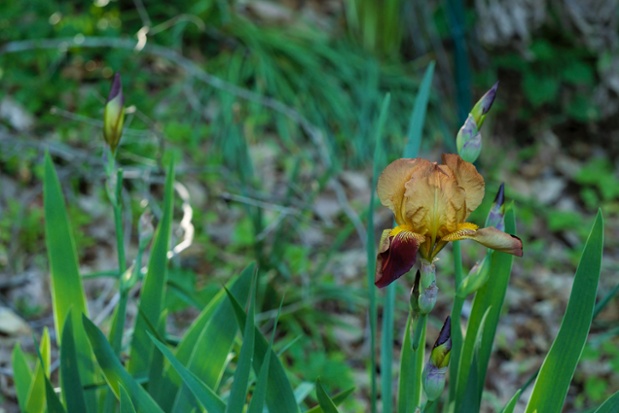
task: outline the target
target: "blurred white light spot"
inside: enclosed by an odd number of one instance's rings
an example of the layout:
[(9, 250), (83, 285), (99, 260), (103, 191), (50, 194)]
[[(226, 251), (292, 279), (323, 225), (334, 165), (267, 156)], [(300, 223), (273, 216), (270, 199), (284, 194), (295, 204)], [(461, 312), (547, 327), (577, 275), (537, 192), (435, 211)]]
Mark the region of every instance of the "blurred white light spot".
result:
[(54, 25), (58, 24), (60, 21), (62, 17), (62, 14), (58, 12), (55, 12), (50, 16), (48, 20), (49, 24)]

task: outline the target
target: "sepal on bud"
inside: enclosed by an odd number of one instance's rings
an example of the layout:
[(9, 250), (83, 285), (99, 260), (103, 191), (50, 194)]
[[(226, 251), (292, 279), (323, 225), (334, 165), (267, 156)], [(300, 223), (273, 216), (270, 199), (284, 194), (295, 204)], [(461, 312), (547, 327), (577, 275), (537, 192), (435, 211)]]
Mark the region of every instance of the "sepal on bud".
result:
[(457, 151), (463, 160), (472, 163), (478, 158), (481, 152), (482, 144), (482, 140), (478, 125), (470, 113), (459, 131), (456, 138)]
[(490, 272), (489, 270), (490, 266), (490, 261), (494, 251), (492, 250), (488, 250), (487, 254), (481, 262), (477, 262), (471, 269), (466, 277), (462, 281), (457, 289), (456, 295), (461, 298), (465, 298), (470, 294), (477, 291), (480, 288), (487, 282)]
[(481, 128), (484, 121), (486, 115), (489, 111), (495, 99), (498, 87), (498, 82), (496, 82), (482, 97), (476, 104), (473, 108), (470, 113), (475, 121), (478, 128)]
[(420, 277), (419, 294), (418, 303), (420, 314), (429, 314), (435, 306), (438, 293), (438, 288), (436, 284), (436, 268), (434, 264), (422, 259), (420, 263)]
[(504, 217), (505, 213), (505, 205), (504, 186), (503, 182), (500, 186), (491, 208), (487, 217), (485, 225), (487, 227), (495, 227), (501, 231), (505, 231)]

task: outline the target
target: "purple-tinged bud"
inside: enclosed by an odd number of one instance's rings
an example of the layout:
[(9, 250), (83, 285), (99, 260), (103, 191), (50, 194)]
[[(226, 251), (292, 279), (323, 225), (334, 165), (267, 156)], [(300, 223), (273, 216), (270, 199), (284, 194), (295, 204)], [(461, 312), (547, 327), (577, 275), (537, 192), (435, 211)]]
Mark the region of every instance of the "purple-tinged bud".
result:
[(435, 306), (437, 300), (438, 292), (438, 288), (435, 281), (433, 281), (430, 286), (422, 290), (418, 300), (420, 313), (423, 314), (429, 314)]
[(423, 379), (424, 391), (428, 399), (432, 401), (438, 399), (444, 388), (445, 384), (445, 378), (448, 368), (450, 358), (450, 354), (452, 346), (451, 335), (451, 320), (448, 316), (434, 345), (423, 372)]
[(104, 110), (104, 119), (103, 132), (104, 138), (113, 153), (114, 153), (121, 139), (124, 120), (125, 109), (124, 106), (124, 96), (122, 90), (122, 86), (120, 74), (116, 73), (113, 79), (111, 89)]
[(473, 117), (479, 129), (481, 129), (485, 116), (489, 111), (495, 99), (498, 87), (498, 82), (496, 82), (482, 97), (476, 104), (473, 108), (470, 113)]
[(458, 154), (466, 161), (472, 163), (478, 158), (482, 148), (482, 139), (480, 131), (486, 116), (492, 105), (496, 96), (498, 85), (498, 81), (491, 89), (486, 92), (473, 108), (458, 133), (456, 139)]
[(505, 231), (504, 219), (505, 211), (505, 205), (504, 186), (503, 182), (500, 186), (491, 208), (488, 214), (485, 225), (487, 227), (495, 227), (501, 231)]
[(459, 131), (456, 138), (457, 151), (461, 158), (466, 161), (472, 163), (479, 157), (482, 147), (482, 138), (476, 122), (470, 113), (465, 122)]

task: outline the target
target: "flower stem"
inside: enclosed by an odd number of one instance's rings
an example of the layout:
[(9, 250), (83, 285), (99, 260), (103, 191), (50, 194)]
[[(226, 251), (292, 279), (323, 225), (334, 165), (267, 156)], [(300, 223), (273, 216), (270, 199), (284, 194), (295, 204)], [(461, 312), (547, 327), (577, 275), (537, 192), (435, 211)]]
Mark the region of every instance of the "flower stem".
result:
[(128, 292), (125, 286), (125, 279), (124, 274), (126, 267), (126, 261), (124, 243), (124, 234), (122, 218), (122, 188), (123, 172), (122, 168), (116, 169), (116, 183), (114, 195), (112, 198), (117, 246), (118, 264), (119, 295), (119, 302), (114, 317), (110, 333), (111, 343), (115, 353), (120, 356), (122, 344), (122, 339), (126, 310), (127, 296)]
[(122, 218), (122, 192), (123, 170), (121, 167), (116, 172), (116, 181), (114, 209), (115, 230), (116, 234), (117, 248), (118, 259), (119, 275), (123, 273), (126, 268), (126, 263), (124, 243), (124, 234)]
[(386, 289), (383, 308), (383, 317), (381, 355), (381, 383), (383, 412), (392, 412), (392, 372), (394, 325), (395, 289), (395, 284), (391, 284)]
[[(460, 356), (463, 343), (463, 338), (460, 321), (461, 314), (464, 302), (464, 298), (459, 297), (455, 294), (451, 317), (451, 337), (452, 341), (451, 360), (449, 368), (450, 383), (449, 388), (449, 402), (455, 400), (457, 385), (458, 369), (460, 361)], [(453, 253), (455, 276), (455, 291), (457, 291), (463, 279), (463, 272), (461, 250), (459, 240), (453, 243)]]
[(425, 337), (427, 322), (427, 315), (423, 314), (418, 316), (417, 321), (414, 325), (414, 329), (412, 345), (412, 350), (417, 351), (421, 345), (422, 349), (423, 347)]
[(418, 331), (417, 337), (420, 343), (418, 348), (415, 352), (415, 371), (416, 385), (414, 391), (412, 403), (413, 408), (420, 406), (421, 402), (423, 380), (422, 379), (423, 369), (425, 362), (425, 344), (427, 320), (427, 315), (419, 316), (415, 329)]

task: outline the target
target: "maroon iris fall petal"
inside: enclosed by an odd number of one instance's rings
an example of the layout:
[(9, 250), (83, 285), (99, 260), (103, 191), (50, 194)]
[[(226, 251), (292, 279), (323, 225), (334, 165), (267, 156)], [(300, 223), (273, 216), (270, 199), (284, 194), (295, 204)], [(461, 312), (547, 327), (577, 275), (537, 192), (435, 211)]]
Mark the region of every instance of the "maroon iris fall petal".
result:
[(375, 285), (380, 288), (384, 288), (409, 271), (415, 263), (418, 247), (418, 243), (415, 238), (405, 231), (403, 231), (394, 236), (390, 236), (381, 243), (377, 259), (377, 269), (375, 277)]

